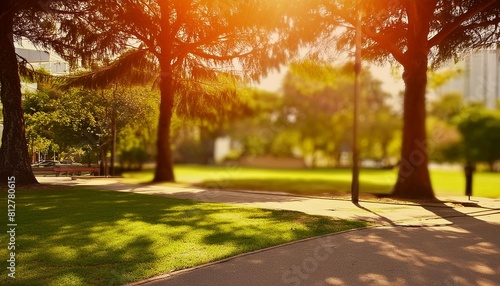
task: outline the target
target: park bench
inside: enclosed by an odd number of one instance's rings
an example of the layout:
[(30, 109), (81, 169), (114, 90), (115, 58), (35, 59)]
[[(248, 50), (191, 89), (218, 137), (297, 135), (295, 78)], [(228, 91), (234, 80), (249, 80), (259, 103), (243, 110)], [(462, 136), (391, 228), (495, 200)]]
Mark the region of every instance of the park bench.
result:
[(100, 169), (99, 167), (80, 167), (82, 166), (74, 167), (62, 167), (58, 166), (53, 168), (53, 172), (55, 172), (56, 176), (65, 175), (70, 176), (77, 175), (81, 175), (85, 173), (89, 173), (91, 175), (95, 175), (93, 176), (99, 175)]
[(58, 177), (62, 175), (71, 176), (77, 175), (81, 175), (87, 173), (94, 176), (99, 175), (100, 169), (99, 167), (92, 167), (72, 166), (57, 166), (53, 167), (32, 167), (34, 175), (43, 176), (49, 176), (54, 175)]

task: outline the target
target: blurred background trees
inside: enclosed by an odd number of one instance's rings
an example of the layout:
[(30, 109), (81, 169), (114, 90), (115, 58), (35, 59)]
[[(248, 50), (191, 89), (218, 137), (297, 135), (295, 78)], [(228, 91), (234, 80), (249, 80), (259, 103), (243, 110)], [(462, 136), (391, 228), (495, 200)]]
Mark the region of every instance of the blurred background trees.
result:
[(122, 167), (133, 168), (138, 168), (151, 159), (154, 154), (151, 145), (155, 140), (156, 107), (158, 103), (158, 93), (146, 87), (128, 87), (116, 86), (112, 88), (98, 91), (75, 89), (64, 91), (48, 85), (39, 85), (38, 91), (25, 93), (24, 108), (26, 120), (28, 144), (33, 161), (45, 159), (51, 160), (81, 162), (89, 165), (107, 161), (107, 158), (113, 156), (112, 146), (114, 141), (112, 130), (116, 130), (116, 154)]

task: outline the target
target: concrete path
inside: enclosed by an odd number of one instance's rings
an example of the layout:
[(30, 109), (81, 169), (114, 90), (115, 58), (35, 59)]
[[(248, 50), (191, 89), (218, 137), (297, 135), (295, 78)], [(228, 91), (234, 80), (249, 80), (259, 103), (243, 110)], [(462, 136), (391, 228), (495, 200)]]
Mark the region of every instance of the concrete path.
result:
[(39, 178), (40, 182), (74, 185), (97, 186), (111, 190), (191, 199), (201, 201), (218, 202), (277, 209), (295, 210), (311, 214), (324, 215), (340, 218), (372, 221), (381, 226), (320, 237), (241, 255), (225, 260), (195, 268), (172, 273), (140, 282), (133, 285), (180, 285), (184, 286), (267, 285), (443, 285), (451, 286), (466, 285), (500, 285), (500, 200), (482, 199), (468, 201), (464, 198), (443, 198), (447, 203), (419, 205), (361, 201), (357, 206), (346, 200), (302, 197), (278, 194), (213, 190), (124, 184), (112, 179), (72, 181), (68, 178)]

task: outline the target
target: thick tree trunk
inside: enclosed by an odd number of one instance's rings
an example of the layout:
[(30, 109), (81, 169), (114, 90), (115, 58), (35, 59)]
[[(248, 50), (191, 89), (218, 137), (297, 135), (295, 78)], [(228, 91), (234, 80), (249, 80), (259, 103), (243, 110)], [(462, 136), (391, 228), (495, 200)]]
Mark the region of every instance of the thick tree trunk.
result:
[(27, 142), (25, 136), (25, 124), (22, 106), (22, 98), (20, 80), (12, 33), (13, 26), (12, 19), (9, 15), (3, 15), (0, 21), (0, 78), (1, 100), (3, 107), (3, 113), (4, 127), (2, 137), (2, 144), (0, 148), (0, 181), (3, 186), (6, 185), (8, 177), (15, 177), (16, 185), (29, 185), (38, 183), (31, 170), (30, 159)]
[(410, 1), (407, 8), (409, 30), (408, 31), (408, 49), (404, 54), (404, 58), (402, 63), (404, 68), (403, 79), (405, 83), (403, 126), (403, 138), (398, 178), (392, 194), (397, 197), (416, 199), (434, 199), (434, 194), (431, 183), (428, 167), (428, 160), (426, 128), (426, 94), (428, 59), (428, 55), (430, 51), (428, 44), (428, 38), (430, 30), (430, 23), (438, 0), (431, 0), (424, 5), (420, 5), (417, 1)]
[(401, 156), (397, 181), (392, 194), (397, 197), (416, 199), (430, 199), (434, 198), (428, 167), (428, 157), (426, 137), (426, 101), (425, 101), (427, 77), (427, 55), (421, 54), (420, 58), (414, 58), (409, 64), (405, 65), (405, 70), (403, 76), (405, 84), (403, 127), (403, 138)]
[(173, 159), (171, 145), (170, 134), (174, 103), (174, 94), (172, 74), (172, 70), (168, 60), (166, 63), (160, 63), (162, 69), (160, 85), (161, 99), (159, 120), (157, 137), (157, 154), (155, 175), (153, 181), (156, 182), (174, 182), (175, 180), (173, 165)]
[(171, 55), (173, 51), (171, 37), (171, 26), (172, 8), (168, 1), (159, 1), (158, 4), (160, 9), (161, 19), (161, 28), (158, 45), (160, 49), (160, 55), (157, 54), (161, 71), (160, 78), (160, 88), (161, 98), (159, 116), (159, 121), (157, 135), (157, 149), (156, 168), (153, 182), (175, 182), (173, 166), (173, 158), (171, 146), (171, 139), (170, 134), (174, 103), (174, 97), (175, 91), (173, 81), (172, 59)]

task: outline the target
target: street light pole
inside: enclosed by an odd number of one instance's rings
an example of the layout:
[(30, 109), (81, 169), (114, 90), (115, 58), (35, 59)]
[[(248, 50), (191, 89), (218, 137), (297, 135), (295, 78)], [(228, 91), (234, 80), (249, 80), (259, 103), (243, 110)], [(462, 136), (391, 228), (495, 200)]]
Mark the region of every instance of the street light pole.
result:
[(356, 24), (355, 47), (355, 73), (354, 96), (354, 103), (353, 126), (353, 131), (352, 164), (353, 168), (352, 173), (351, 197), (351, 201), (356, 205), (359, 201), (359, 158), (358, 135), (358, 122), (359, 108), (360, 86), (360, 80), (359, 78), (361, 70), (361, 15), (359, 14), (357, 18)]

